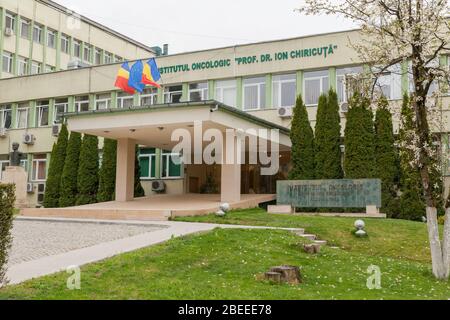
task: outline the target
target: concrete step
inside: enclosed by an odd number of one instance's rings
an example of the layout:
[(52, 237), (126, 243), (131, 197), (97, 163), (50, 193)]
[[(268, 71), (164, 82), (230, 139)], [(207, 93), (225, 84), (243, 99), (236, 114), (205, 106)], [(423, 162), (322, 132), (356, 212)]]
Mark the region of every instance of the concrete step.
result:
[(300, 236), (309, 240), (312, 241), (316, 240), (316, 235), (312, 234), (304, 234), (300, 235)]
[(314, 242), (315, 244), (319, 244), (319, 245), (323, 246), (327, 245), (327, 241), (325, 240), (315, 240)]
[(297, 235), (300, 236), (302, 236), (305, 232), (305, 230), (303, 229), (295, 229), (297, 230), (293, 230), (292, 232)]

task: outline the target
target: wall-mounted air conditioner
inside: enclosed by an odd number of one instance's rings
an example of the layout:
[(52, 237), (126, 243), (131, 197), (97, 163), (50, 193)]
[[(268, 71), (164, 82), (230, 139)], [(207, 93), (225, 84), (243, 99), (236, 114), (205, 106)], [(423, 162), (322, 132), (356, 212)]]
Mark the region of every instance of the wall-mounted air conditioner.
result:
[(5, 28), (4, 32), (5, 36), (9, 37), (14, 36), (14, 30), (11, 28)]
[(164, 181), (158, 180), (152, 182), (152, 191), (159, 193), (160, 193), (164, 192), (166, 187)]
[(293, 107), (281, 107), (278, 109), (278, 113), (279, 117), (284, 118), (291, 118), (293, 115)]
[(27, 193), (34, 193), (34, 184), (32, 183), (27, 183)]
[(347, 102), (342, 102), (340, 105), (340, 112), (343, 113), (347, 113), (349, 108), (349, 106)]
[(35, 140), (35, 139), (34, 135), (33, 135), (29, 133), (25, 133), (23, 136), (23, 143), (29, 145), (33, 145)]
[(54, 137), (58, 137), (59, 135), (60, 129), (58, 125), (53, 125), (52, 128), (52, 134)]

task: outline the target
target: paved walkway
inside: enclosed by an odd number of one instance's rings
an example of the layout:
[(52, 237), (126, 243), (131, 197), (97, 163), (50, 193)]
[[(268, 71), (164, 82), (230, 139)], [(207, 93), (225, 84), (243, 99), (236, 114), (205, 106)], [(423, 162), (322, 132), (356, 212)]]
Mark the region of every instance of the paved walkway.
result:
[(302, 229), (259, 227), (164, 221), (116, 221), (56, 218), (26, 218), (20, 217), (15, 220), (13, 232), (14, 240), (10, 256), (10, 260), (7, 277), (13, 285), (34, 278), (66, 270), (70, 266), (80, 266), (108, 258), (123, 253), (154, 245), (168, 240), (172, 238), (194, 233), (211, 230), (218, 227), (225, 228), (268, 229), (279, 229), (304, 232)]

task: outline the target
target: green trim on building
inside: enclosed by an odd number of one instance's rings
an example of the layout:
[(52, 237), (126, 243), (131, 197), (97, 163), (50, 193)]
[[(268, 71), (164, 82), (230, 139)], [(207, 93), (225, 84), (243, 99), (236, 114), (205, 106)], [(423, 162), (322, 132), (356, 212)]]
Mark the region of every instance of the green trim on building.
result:
[(89, 94), (89, 110), (96, 110), (95, 103), (96, 98), (95, 94)]
[[(33, 50), (34, 46), (33, 33), (35, 22), (32, 20), (30, 24), (31, 36), (29, 42), (30, 40), (29, 47), (28, 61), (27, 68), (27, 74), (31, 74), (32, 65), (33, 57)], [(16, 52), (18, 52), (17, 50)]]
[(27, 163), (28, 181), (31, 181), (32, 177), (32, 168), (33, 154), (29, 153), (27, 155)]
[(155, 152), (156, 152), (155, 159), (155, 173), (156, 179), (161, 179), (161, 160), (162, 150), (160, 149), (156, 149)]
[(188, 101), (189, 101), (189, 84), (187, 83), (183, 83), (182, 86), (182, 94), (181, 101), (185, 102)]
[(61, 70), (61, 37), (62, 35), (61, 31), (57, 31), (56, 40), (56, 54), (55, 67), (55, 71), (57, 71)]
[(16, 123), (17, 113), (18, 103), (12, 103), (11, 108), (11, 113), (12, 111), (11, 118), (11, 128), (14, 129), (16, 128)]
[(43, 49), (43, 56), (41, 69), (41, 73), (43, 73), (46, 71), (47, 59), (47, 54), (48, 36), (48, 27), (46, 26), (44, 26), (43, 30), (44, 34), (43, 39), (43, 45), (42, 43)]
[(265, 108), (268, 109), (273, 107), (273, 91), (272, 78), (272, 74), (267, 74), (265, 77), (265, 82), (266, 86), (265, 91), (265, 97), (266, 103)]
[(302, 95), (303, 97), (303, 71), (297, 71), (296, 74), (296, 81), (297, 93), (296, 91), (297, 96)]
[(33, 128), (37, 127), (36, 118), (36, 109), (37, 101), (31, 101), (30, 104), (29, 112), (28, 117), (28, 128)]
[(213, 100), (216, 98), (215, 95), (215, 81), (213, 80), (209, 80), (208, 83), (208, 99)]
[(241, 110), (243, 109), (243, 79), (242, 77), (238, 77), (237, 79), (236, 77), (236, 107)]
[(48, 173), (51, 159), (51, 153), (46, 153), (46, 178), (48, 177)]
[(75, 112), (75, 96), (69, 96), (68, 99), (68, 112)]
[(140, 104), (140, 95), (137, 91), (133, 96), (133, 106), (139, 106)]
[(117, 91), (113, 91), (111, 94), (111, 108), (117, 108), (117, 101), (118, 93)]
[(4, 20), (5, 22), (4, 15), (5, 11), (4, 10), (1, 6), (0, 8), (0, 50), (0, 79), (2, 78), (3, 70), (3, 56), (4, 38), (4, 31), (3, 33), (4, 27)]
[(158, 88), (157, 91), (157, 103), (159, 104), (163, 104), (164, 102), (164, 88)]
[(336, 68), (334, 67), (330, 67), (329, 70), (329, 79), (330, 89), (336, 90), (337, 83), (337, 79)]
[(401, 64), (401, 84), (402, 94), (409, 93), (409, 85), (408, 66), (408, 61), (403, 61)]
[[(13, 60), (13, 74), (17, 76), (18, 74), (18, 60), (19, 44), (20, 40), (19, 23), (19, 18), (16, 18), (15, 25), (16, 32), (15, 37), (16, 37), (14, 57)], [(31, 31), (29, 32), (32, 32), (32, 28), (30, 29)]]
[(56, 99), (53, 98), (49, 99), (49, 108), (48, 121), (49, 125), (53, 125), (54, 121), (55, 121), (54, 116), (55, 104), (55, 100)]

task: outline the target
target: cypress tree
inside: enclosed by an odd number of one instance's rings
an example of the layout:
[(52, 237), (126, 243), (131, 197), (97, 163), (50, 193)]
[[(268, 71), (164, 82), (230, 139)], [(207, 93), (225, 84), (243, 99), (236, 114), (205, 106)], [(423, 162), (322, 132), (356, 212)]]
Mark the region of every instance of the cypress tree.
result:
[(389, 217), (396, 217), (398, 214), (397, 188), (399, 177), (399, 170), (398, 157), (395, 145), (395, 139), (393, 129), (392, 116), (388, 108), (388, 101), (383, 95), (379, 100), (377, 106), (375, 125), (375, 145), (376, 167), (376, 177), (381, 179), (382, 183), (382, 212), (386, 213)]
[(59, 203), (60, 207), (68, 207), (76, 205), (77, 187), (77, 179), (80, 156), (81, 142), (81, 134), (77, 132), (71, 132), (67, 148), (67, 153), (62, 176), (61, 182)]
[(97, 199), (98, 185), (98, 168), (99, 164), (98, 145), (98, 137), (86, 134), (85, 134), (83, 138), (80, 155), (80, 160), (77, 179), (78, 193), (76, 203), (78, 205), (82, 205), (96, 203)]
[(141, 184), (140, 177), (141, 176), (140, 172), (139, 153), (139, 149), (137, 145), (136, 144), (135, 161), (135, 170), (134, 189), (134, 197), (143, 197), (145, 196), (145, 192)]
[(413, 144), (414, 131), (413, 112), (410, 106), (409, 97), (405, 94), (403, 98), (403, 101), (401, 113), (401, 125), (399, 134), (400, 144), (401, 185), (400, 208), (400, 213), (398, 217), (402, 219), (415, 220), (420, 220), (425, 214), (425, 203), (423, 197), (423, 189), (419, 170), (412, 163), (414, 159), (414, 151), (407, 147)]
[(369, 107), (370, 103), (368, 99), (356, 92), (350, 101), (350, 106), (347, 115), (347, 121), (345, 131), (345, 154), (344, 163), (345, 177), (351, 179), (372, 178), (376, 176), (375, 167), (375, 139), (373, 118), (373, 114)]
[(68, 132), (67, 128), (65, 124), (63, 124), (60, 131), (57, 142), (53, 146), (50, 162), (49, 166), (43, 205), (47, 208), (55, 208), (59, 206), (60, 189), (61, 179), (63, 171), (66, 156), (66, 152), (68, 140)]
[(99, 190), (97, 196), (98, 202), (105, 202), (114, 200), (115, 189), (116, 175), (116, 167), (117, 141), (110, 139), (105, 139), (104, 144), (103, 155), (103, 159), (99, 174)]
[(343, 173), (341, 163), (341, 131), (339, 109), (338, 98), (336, 92), (331, 89), (328, 94), (328, 96), (322, 95), (319, 100), (317, 115), (317, 121), (315, 131), (315, 177), (318, 179), (339, 179), (343, 178)]
[(289, 174), (289, 180), (306, 180), (314, 178), (314, 134), (309, 122), (307, 110), (304, 104), (301, 96), (298, 96), (295, 107), (293, 111), (293, 119), (292, 119), (290, 136), (292, 143), (292, 149), (291, 153), (292, 161), (292, 168)]

